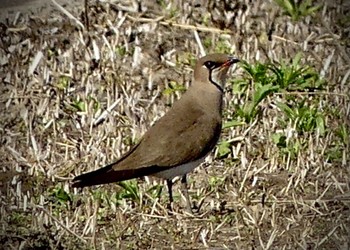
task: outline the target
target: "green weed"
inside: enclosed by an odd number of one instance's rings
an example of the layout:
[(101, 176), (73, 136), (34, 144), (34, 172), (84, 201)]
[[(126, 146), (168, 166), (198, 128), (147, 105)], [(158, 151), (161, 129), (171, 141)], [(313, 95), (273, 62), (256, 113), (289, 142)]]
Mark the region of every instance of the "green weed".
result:
[(291, 64), (290, 64), (283, 60), (280, 64), (271, 64), (271, 63), (267, 65), (268, 70), (272, 72), (272, 81), (274, 86), (279, 86), (280, 90), (293, 91), (313, 91), (319, 89), (321, 89), (324, 83), (324, 80), (320, 78), (319, 74), (311, 67), (307, 66), (302, 66), (301, 63), (302, 53), (298, 53), (293, 59)]
[(219, 39), (216, 44), (215, 47), (214, 51), (218, 53), (222, 53), (231, 54), (232, 52), (232, 46), (231, 46), (229, 41), (225, 38), (221, 37), (219, 37)]
[(184, 85), (178, 84), (178, 83), (174, 81), (170, 81), (169, 85), (170, 86), (163, 91), (163, 95), (170, 95), (174, 94), (174, 93), (179, 91), (180, 92), (184, 92), (186, 91), (186, 87)]
[(74, 109), (76, 110), (74, 111), (81, 112), (85, 112), (86, 110), (86, 103), (84, 101), (76, 99), (77, 100), (75, 100), (71, 103), (71, 107)]
[[(305, 105), (305, 99), (298, 103), (294, 102), (293, 105), (288, 105), (284, 103), (280, 102), (276, 104), (279, 109), (288, 117), (288, 119), (292, 121), (293, 125), (298, 133), (309, 132), (318, 132), (321, 136), (325, 134), (325, 119), (323, 114), (315, 107)], [(280, 119), (283, 123), (285, 121)]]
[[(297, 91), (305, 92), (308, 91), (312, 91), (322, 89), (324, 82), (313, 68), (301, 65), (301, 54), (297, 54), (293, 59), (291, 64), (284, 61), (280, 63), (270, 63), (262, 64), (264, 63), (249, 64), (246, 62), (242, 62), (241, 66), (244, 71), (243, 79), (236, 80), (233, 85), (236, 91), (240, 92), (246, 89), (247, 86), (252, 85), (252, 94), (248, 98), (248, 99), (243, 106), (235, 106), (237, 116), (241, 118), (248, 123), (254, 120), (260, 112), (258, 105), (269, 96), (274, 93), (280, 92), (285, 93)], [(319, 124), (321, 121), (319, 114), (313, 114), (313, 110), (310, 115), (316, 115)], [(306, 110), (299, 110), (306, 116)], [(313, 123), (309, 126), (314, 127)], [(287, 111), (286, 107), (283, 111)]]
[(285, 13), (291, 17), (293, 21), (299, 21), (302, 17), (306, 17), (307, 16), (312, 15), (316, 12), (321, 8), (321, 5), (313, 5), (313, 0), (305, 0), (301, 1), (295, 0), (275, 0), (276, 3), (283, 9)]
[(121, 188), (122, 186), (122, 191), (117, 193), (116, 195), (117, 201), (119, 201), (125, 199), (129, 199), (139, 204), (140, 202), (140, 197), (139, 193), (140, 191), (136, 180), (134, 179), (132, 180), (119, 182), (117, 183)]
[(56, 84), (56, 87), (60, 90), (65, 90), (69, 87), (71, 79), (70, 77), (66, 76), (60, 76)]

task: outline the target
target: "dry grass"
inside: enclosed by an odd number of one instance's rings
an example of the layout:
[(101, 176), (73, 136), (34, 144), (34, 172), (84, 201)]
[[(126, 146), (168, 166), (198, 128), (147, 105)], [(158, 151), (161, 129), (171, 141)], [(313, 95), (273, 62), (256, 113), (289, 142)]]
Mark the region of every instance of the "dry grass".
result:
[[(1, 196), (0, 243), (3, 249), (81, 249), (150, 248), (201, 249), (205, 247), (219, 249), (350, 249), (349, 139), (341, 144), (338, 134), (342, 125), (349, 135), (350, 120), (349, 89), (349, 18), (345, 16), (349, 9), (345, 1), (329, 2), (313, 17), (293, 23), (272, 2), (243, 0), (224, 8), (223, 3), (198, 6), (166, 0), (163, 4), (142, 3), (140, 13), (132, 1), (110, 4), (89, 3), (89, 31), (82, 13), (72, 11), (74, 21), (58, 10), (45, 17), (33, 16), (28, 19), (21, 17), (13, 23), (0, 26), (0, 69), (1, 81), (0, 155), (1, 159), (0, 192)], [(296, 98), (306, 94), (310, 104), (317, 105), (325, 117), (327, 132), (322, 136), (316, 133), (297, 134), (291, 122), (286, 130), (282, 129), (277, 118), (283, 116), (274, 104), (285, 97), (283, 93), (269, 97), (260, 105), (264, 113), (251, 123), (223, 131), (222, 140), (236, 140), (235, 146), (227, 157), (220, 159), (211, 156), (207, 163), (189, 176), (191, 198), (201, 209), (194, 217), (184, 213), (180, 191), (176, 190), (175, 215), (169, 215), (166, 210), (167, 198), (165, 191), (160, 200), (156, 194), (160, 181), (147, 178), (135, 181), (136, 195), (125, 199), (119, 197), (125, 190), (114, 184), (76, 191), (69, 186), (71, 178), (81, 173), (98, 168), (120, 157), (181, 94), (179, 90), (167, 95), (163, 93), (173, 83), (189, 85), (193, 60), (200, 55), (202, 45), (207, 52), (220, 51), (230, 52), (249, 62), (288, 59), (300, 51), (304, 52), (303, 63), (314, 67), (327, 80), (326, 89), (310, 93), (294, 93)], [(270, 137), (280, 130), (301, 142), (302, 148), (296, 155), (282, 154)], [(226, 118), (230, 119), (234, 110), (232, 104), (245, 102), (245, 95), (236, 95), (228, 88), (226, 95)], [(237, 71), (233, 75), (241, 75), (243, 71)]]

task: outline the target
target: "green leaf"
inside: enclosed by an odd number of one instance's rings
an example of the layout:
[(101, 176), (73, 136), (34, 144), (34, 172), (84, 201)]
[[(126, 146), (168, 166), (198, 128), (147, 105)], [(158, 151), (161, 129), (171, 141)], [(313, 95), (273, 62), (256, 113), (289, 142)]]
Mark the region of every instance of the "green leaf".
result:
[(317, 6), (311, 7), (306, 10), (303, 14), (306, 15), (310, 15), (314, 13), (319, 10), (322, 6), (323, 5), (319, 5)]
[(219, 143), (218, 148), (218, 158), (222, 158), (227, 156), (227, 155), (231, 153), (231, 145), (230, 143), (226, 141), (221, 141), (223, 142)]
[(287, 145), (286, 140), (287, 137), (284, 135), (280, 133), (275, 133), (277, 134), (273, 134), (272, 137), (273, 142), (279, 147), (282, 148), (286, 148)]
[(70, 197), (67, 192), (66, 192), (62, 189), (58, 189), (60, 190), (56, 193), (56, 197), (60, 200), (65, 202), (70, 201)]
[(160, 198), (163, 188), (163, 185), (155, 185), (153, 186), (149, 189), (147, 191), (148, 195), (149, 193), (151, 197), (156, 198)]
[(316, 124), (319, 133), (322, 137), (325, 133), (325, 121), (323, 116), (322, 115), (318, 115), (316, 118)]
[(174, 81), (172, 81), (169, 83), (169, 87), (164, 90), (163, 93), (165, 95), (170, 95), (176, 92), (181, 91), (179, 92), (184, 92), (186, 89), (186, 87)]
[(72, 106), (76, 109), (78, 110), (76, 111), (84, 112), (86, 111), (85, 102), (77, 100), (75, 100), (72, 104)]
[(53, 195), (58, 201), (66, 203), (64, 202), (70, 202), (71, 200), (71, 198), (69, 194), (65, 191), (64, 190), (63, 188), (55, 188), (53, 194)]
[(56, 87), (60, 90), (64, 90), (68, 88), (70, 83), (70, 79), (71, 81), (70, 77), (66, 76), (61, 76), (56, 84)]
[(136, 180), (129, 180), (131, 181), (126, 181), (118, 182), (117, 185), (118, 185), (124, 189), (124, 192), (121, 193), (121, 198), (129, 198), (133, 200), (134, 201), (138, 202), (140, 201), (138, 185)]
[(301, 17), (309, 15), (314, 13), (321, 7), (320, 5), (316, 6), (312, 6), (312, 0), (305, 0), (301, 1), (293, 0), (275, 0), (275, 1), (285, 12), (285, 13), (291, 17), (293, 21), (298, 21)]
[(294, 57), (292, 63), (292, 67), (297, 68), (298, 68), (299, 65), (302, 57), (303, 55), (303, 53), (302, 52), (298, 52)]
[(268, 84), (268, 85), (261, 86), (258, 88), (256, 90), (253, 96), (253, 100), (254, 106), (256, 106), (264, 99), (270, 94), (279, 90), (279, 87), (277, 86), (273, 86), (272, 84)]
[(245, 122), (234, 120), (230, 120), (232, 121), (225, 122), (222, 127), (222, 129), (230, 128), (233, 127), (237, 126), (241, 126), (245, 124)]
[(294, 120), (295, 114), (295, 113), (289, 106), (284, 103), (281, 102), (277, 102), (276, 105), (278, 108), (286, 114), (288, 118)]
[(347, 126), (344, 124), (343, 124), (337, 129), (336, 133), (341, 140), (344, 145), (349, 145), (350, 142), (349, 133)]

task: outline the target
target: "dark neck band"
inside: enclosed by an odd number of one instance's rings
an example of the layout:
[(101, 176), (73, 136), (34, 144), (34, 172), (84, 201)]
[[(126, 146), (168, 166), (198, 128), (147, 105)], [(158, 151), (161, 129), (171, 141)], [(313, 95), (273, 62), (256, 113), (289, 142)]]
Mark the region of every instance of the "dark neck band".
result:
[(209, 76), (209, 81), (215, 86), (217, 87), (219, 91), (223, 93), (224, 91), (222, 87), (218, 84), (212, 80), (211, 72), (212, 74), (211, 70)]

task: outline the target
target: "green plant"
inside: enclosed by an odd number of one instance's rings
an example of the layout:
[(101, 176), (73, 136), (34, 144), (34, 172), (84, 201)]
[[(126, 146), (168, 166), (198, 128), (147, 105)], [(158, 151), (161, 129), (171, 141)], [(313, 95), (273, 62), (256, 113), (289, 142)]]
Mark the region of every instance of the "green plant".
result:
[(220, 53), (225, 53), (229, 54), (232, 53), (232, 47), (228, 41), (227, 39), (220, 37), (217, 42), (215, 46), (215, 52)]
[(65, 90), (69, 87), (71, 79), (70, 77), (66, 76), (60, 76), (56, 84), (56, 87), (60, 90)]
[[(207, 26), (210, 24), (211, 23), (209, 23), (211, 19), (211, 15), (208, 13), (207, 13), (203, 15), (202, 18), (202, 25)], [(209, 40), (213, 40), (212, 39), (208, 37)]]
[(89, 97), (88, 95), (88, 100), (93, 103), (93, 107), (92, 105), (94, 111), (96, 112), (97, 111), (101, 108), (101, 105), (99, 101), (94, 97), (90, 95)]
[(169, 18), (171, 19), (175, 17), (179, 14), (179, 10), (176, 8), (171, 8), (169, 12)]
[(217, 158), (223, 158), (230, 154), (232, 149), (231, 143), (227, 141), (221, 141), (218, 145)]
[(222, 126), (222, 129), (225, 129), (237, 126), (241, 126), (245, 124), (245, 123), (240, 121), (234, 120), (229, 121), (225, 122)]
[(308, 147), (308, 144), (306, 139), (301, 137), (297, 137), (295, 136), (288, 139), (287, 140), (287, 136), (283, 133), (274, 133), (276, 134), (272, 134), (271, 138), (273, 143), (279, 148), (279, 152), (280, 152), (282, 156), (287, 156), (291, 158), (292, 159), (296, 159), (301, 151)]
[(178, 84), (178, 83), (174, 81), (170, 81), (169, 86), (169, 87), (164, 90), (163, 93), (165, 95), (170, 95), (174, 93), (179, 91), (182, 92), (186, 91), (186, 87), (184, 85)]
[(244, 61), (240, 63), (240, 65), (245, 73), (244, 79), (246, 79), (246, 81), (250, 81), (257, 82), (261, 83), (261, 85), (266, 85), (272, 82), (273, 81), (273, 77), (269, 72), (269, 64), (265, 64), (258, 62), (255, 64), (250, 64)]
[(241, 94), (245, 95), (247, 93), (249, 86), (250, 88), (250, 82), (252, 81), (245, 79), (236, 79), (231, 81), (232, 85), (231, 84), (232, 91), (234, 94), (243, 95)]
[(273, 84), (280, 87), (280, 89), (284, 89), (287, 91), (301, 91), (310, 90), (321, 89), (323, 84), (324, 84), (324, 80), (320, 78), (319, 74), (312, 68), (308, 66), (301, 66), (302, 53), (298, 53), (293, 59), (291, 64), (287, 63), (284, 59), (280, 64), (271, 64), (271, 63), (267, 65), (268, 70), (272, 72), (272, 80)]
[(280, 63), (268, 63), (264, 64), (260, 63), (252, 64), (242, 61), (241, 66), (245, 74), (242, 80), (238, 80), (239, 86), (235, 82), (233, 86), (236, 86), (236, 91), (240, 91), (249, 85), (253, 85), (252, 94), (248, 98), (248, 99), (243, 106), (237, 106), (236, 104), (237, 115), (242, 118), (247, 122), (253, 121), (260, 112), (258, 105), (266, 98), (270, 95), (277, 92), (282, 92), (286, 93), (293, 91), (311, 91), (322, 88), (324, 81), (312, 67), (301, 65), (301, 60), (302, 54), (299, 53), (293, 58), (292, 63), (288, 63), (284, 60)]
[(69, 207), (72, 201), (72, 198), (70, 194), (65, 191), (61, 185), (57, 186), (56, 186), (49, 190), (48, 202), (49, 200), (53, 208), (56, 208), (52, 211), (55, 213), (59, 213), (65, 208)]
[(289, 140), (286, 147), (282, 149), (282, 151), (281, 152), (291, 157), (291, 159), (296, 159), (301, 151), (308, 147), (308, 143), (302, 138), (294, 138), (296, 139)]
[(255, 118), (258, 114), (260, 110), (256, 108), (260, 102), (261, 102), (270, 94), (277, 91), (280, 88), (277, 86), (273, 86), (273, 84), (272, 83), (265, 85), (261, 85), (260, 83), (256, 83), (254, 87), (254, 92), (250, 101), (244, 104), (243, 107), (238, 107), (237, 110), (237, 114), (244, 119), (248, 123), (255, 119)]
[(343, 158), (343, 151), (344, 149), (338, 143), (327, 148), (324, 153), (325, 161), (334, 163), (338, 162), (341, 163)]
[(349, 131), (346, 125), (344, 124), (342, 124), (336, 131), (336, 133), (341, 140), (342, 143), (346, 146), (348, 146), (350, 142)]
[(282, 148), (286, 148), (287, 146), (287, 138), (284, 134), (280, 133), (276, 133), (272, 135), (272, 140), (277, 147)]
[(13, 211), (13, 212), (9, 214), (9, 215), (6, 219), (9, 223), (14, 225), (21, 226), (27, 226), (31, 218), (21, 211)]
[(332, 140), (329, 146), (325, 150), (324, 154), (326, 161), (331, 162), (337, 162), (343, 164), (344, 164), (344, 152), (348, 152), (349, 150), (349, 145), (350, 141), (349, 134), (349, 128), (346, 124), (341, 124), (339, 127), (334, 130), (335, 134), (336, 137)]
[(225, 184), (225, 177), (213, 176), (211, 176), (208, 181), (209, 183), (209, 189), (210, 191), (219, 190), (217, 189)]
[(160, 198), (161, 195), (163, 190), (163, 185), (161, 185), (157, 184), (159, 185), (155, 185), (150, 188), (146, 191), (148, 195), (149, 194), (152, 198)]
[(77, 100), (74, 100), (71, 104), (71, 105), (75, 110), (76, 111), (81, 112), (85, 112), (86, 110), (86, 103), (84, 101), (76, 99)]
[(166, 9), (167, 8), (167, 4), (166, 4), (165, 0), (156, 0), (156, 4), (157, 2), (158, 6), (159, 4), (162, 9)]
[(274, 81), (274, 77), (269, 70), (268, 64), (258, 63), (254, 65), (246, 62), (242, 62), (241, 65), (246, 75), (244, 77), (245, 81), (249, 83), (254, 82), (253, 89), (253, 94), (250, 96), (248, 101), (242, 106), (236, 106), (237, 115), (242, 118), (248, 123), (255, 119), (255, 118), (259, 112), (259, 109), (257, 109), (258, 104), (266, 98), (270, 94), (279, 90), (279, 86), (274, 86), (273, 81)]
[(67, 192), (62, 188), (56, 188), (53, 190), (53, 194), (52, 194), (54, 198), (58, 201), (64, 203), (73, 201), (71, 199), (71, 198)]
[(122, 45), (123, 46), (117, 46), (115, 49), (117, 54), (121, 57), (125, 56), (127, 53), (126, 47)]
[(298, 21), (302, 17), (303, 17), (314, 14), (318, 9), (320, 9), (321, 5), (319, 5), (313, 6), (313, 0), (304, 0), (300, 1), (296, 0), (275, 0), (275, 1), (285, 12), (285, 13), (291, 17), (293, 21)]
[(140, 191), (138, 187), (137, 182), (134, 178), (133, 180), (119, 182), (116, 184), (123, 188), (122, 191), (117, 193), (116, 195), (117, 201), (124, 199), (130, 199), (135, 202), (138, 203), (140, 203), (140, 197), (139, 193)]
[(188, 65), (188, 66), (193, 68), (194, 67), (197, 60), (197, 58), (194, 54), (187, 52), (184, 53), (180, 55), (176, 58), (176, 67), (182, 68), (181, 67), (185, 66), (183, 65)]
[(276, 104), (279, 109), (284, 112), (284, 113), (293, 123), (295, 127), (297, 132), (301, 133), (306, 132), (313, 132), (316, 130), (321, 135), (325, 135), (325, 119), (323, 114), (319, 111), (318, 111), (316, 107), (305, 105), (305, 99), (299, 103), (295, 103), (290, 106), (284, 103), (280, 102)]
[(205, 37), (205, 40), (204, 38), (203, 43), (204, 47), (208, 49), (212, 47), (213, 43), (212, 37), (208, 36), (209, 37)]
[[(224, 140), (223, 140), (219, 142), (217, 149), (217, 155), (215, 155), (219, 158), (224, 158), (231, 153), (234, 141)], [(222, 125), (222, 129), (227, 129), (232, 127), (241, 126), (245, 124), (245, 122), (235, 120), (231, 120), (227, 122), (226, 122)]]

